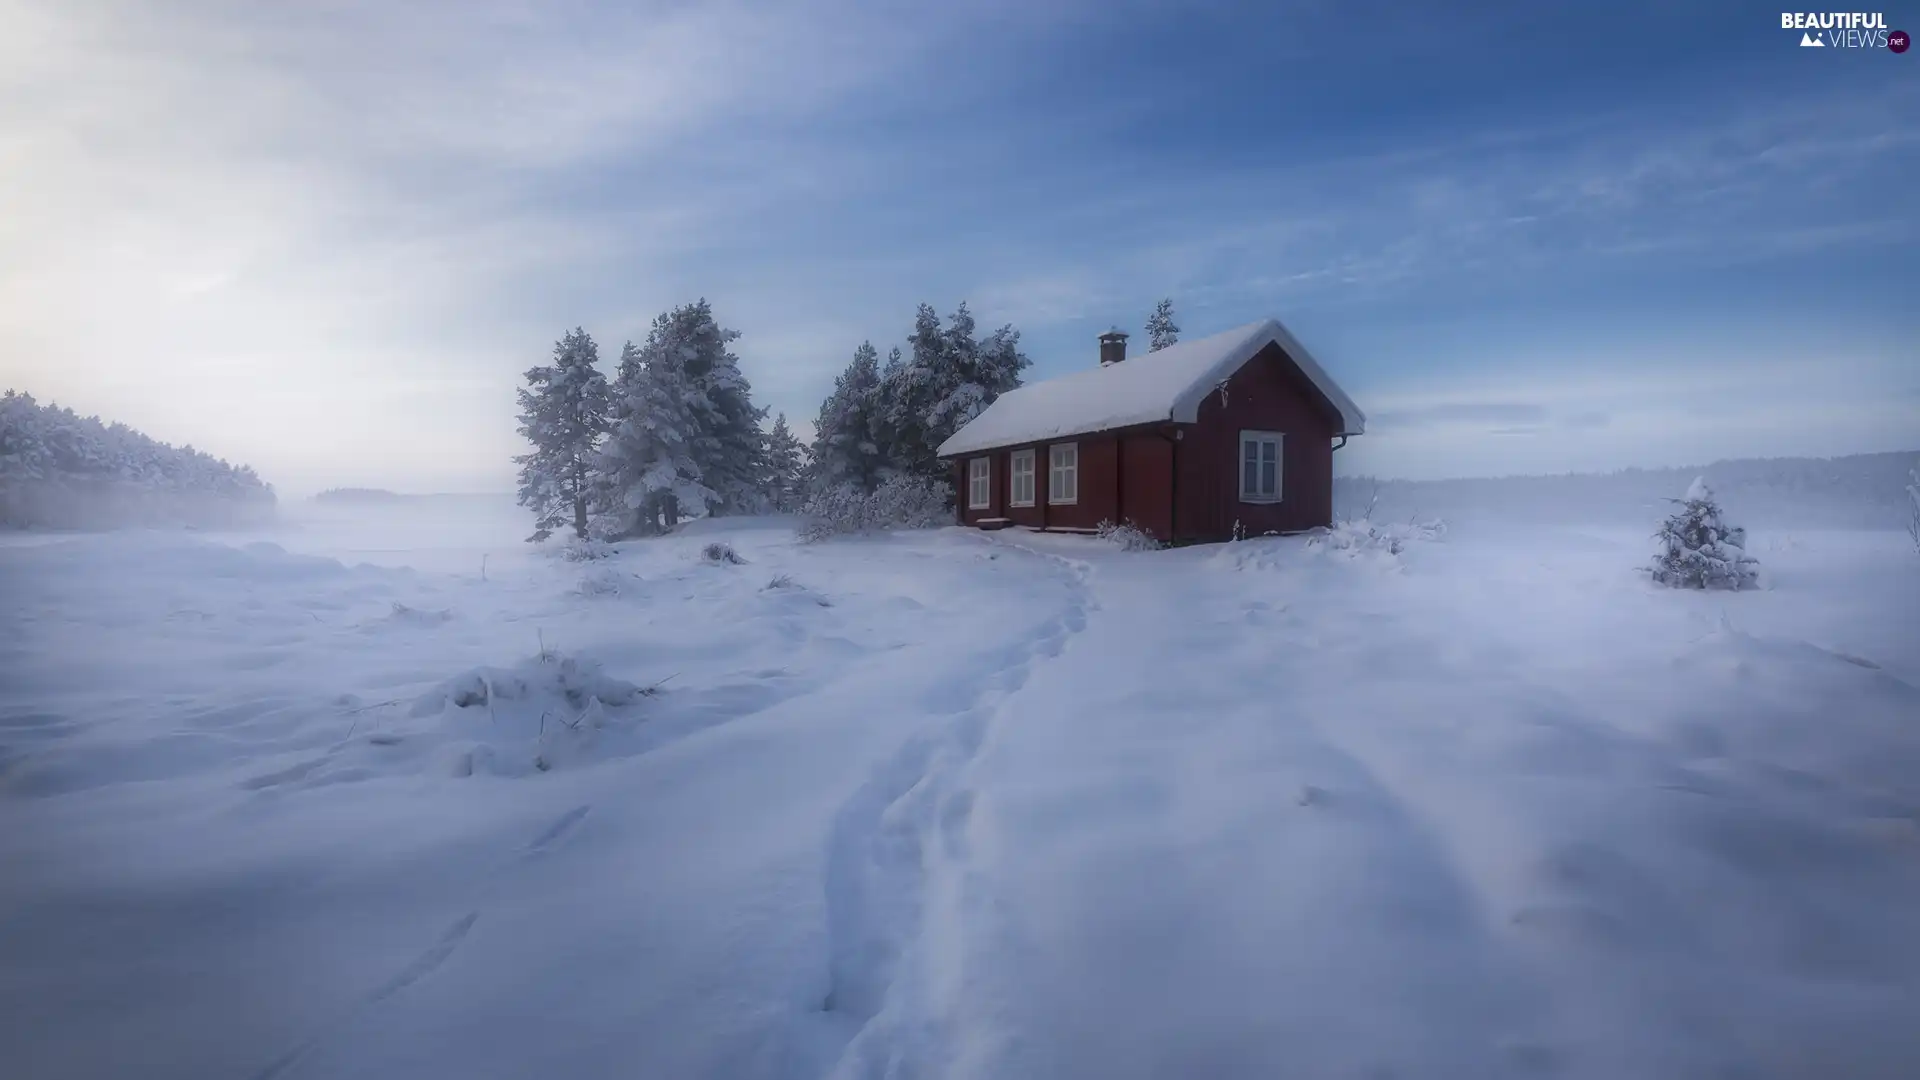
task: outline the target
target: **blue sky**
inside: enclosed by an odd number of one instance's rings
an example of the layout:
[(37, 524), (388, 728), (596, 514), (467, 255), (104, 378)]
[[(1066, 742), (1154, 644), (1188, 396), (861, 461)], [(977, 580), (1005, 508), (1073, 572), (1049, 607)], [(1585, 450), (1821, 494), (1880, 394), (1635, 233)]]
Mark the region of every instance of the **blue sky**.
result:
[[(1920, 179), (1920, 53), (1800, 48), (1775, 11), (1750, 4), (1154, 4), (1128, 1), (964, 4), (140, 3), (0, 0), (0, 382), (254, 464), (292, 492), (348, 482), (417, 489), (506, 489), (511, 477), (513, 387), (568, 326), (585, 325), (611, 356), (662, 308), (703, 295), (743, 334), (738, 351), (762, 401), (803, 425), (858, 342), (898, 343), (921, 300), (1019, 326), (1038, 379), (1094, 363), (1094, 334), (1115, 322), (1133, 330), (1164, 294), (1191, 335), (1277, 315), (1304, 340), (1376, 421), (1341, 457), (1345, 469), (1419, 477), (1596, 469), (1742, 456), (1920, 448)], [(1917, 8), (1886, 12), (1890, 26), (1920, 25)]]

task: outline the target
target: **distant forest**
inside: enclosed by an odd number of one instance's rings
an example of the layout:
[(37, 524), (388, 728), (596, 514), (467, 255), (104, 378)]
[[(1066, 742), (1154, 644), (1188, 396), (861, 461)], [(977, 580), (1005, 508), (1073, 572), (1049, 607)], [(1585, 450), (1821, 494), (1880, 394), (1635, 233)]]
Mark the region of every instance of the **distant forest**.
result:
[(339, 504), (382, 503), (404, 501), (413, 497), (380, 488), (340, 487), (321, 491), (313, 497), (315, 502)]
[(188, 446), (174, 447), (121, 424), (78, 415), (70, 409), (36, 402), (31, 395), (8, 390), (0, 401), (0, 527), (93, 529), (135, 525), (178, 524), (209, 526), (248, 524), (273, 516), (275, 493), (250, 467), (237, 466)]
[(1905, 485), (1920, 456), (1919, 450), (1822, 458), (1726, 459), (1702, 466), (1623, 470), (1604, 473), (1417, 481), (1338, 476), (1335, 482), (1335, 517), (1362, 517), (1371, 502), (1375, 520), (1405, 520), (1411, 517), (1646, 525), (1650, 531), (1672, 508), (1666, 500), (1681, 497), (1695, 477), (1705, 476), (1728, 512), (1744, 525), (1774, 528), (1904, 528), (1910, 510)]

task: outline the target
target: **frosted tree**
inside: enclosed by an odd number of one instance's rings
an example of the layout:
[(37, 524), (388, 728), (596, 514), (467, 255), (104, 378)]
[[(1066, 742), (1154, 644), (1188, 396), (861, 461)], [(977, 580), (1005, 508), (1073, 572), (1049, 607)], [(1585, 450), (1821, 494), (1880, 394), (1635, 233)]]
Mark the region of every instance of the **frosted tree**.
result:
[(117, 423), (108, 424), (96, 416), (81, 417), (68, 408), (38, 403), (31, 395), (8, 390), (0, 400), (0, 524), (18, 527), (88, 528), (163, 522), (235, 523), (268, 517), (276, 501), (272, 489), (248, 467), (237, 466), (187, 446), (177, 448)]
[(587, 536), (597, 451), (608, 420), (609, 390), (604, 376), (597, 368), (597, 345), (583, 329), (575, 328), (555, 344), (553, 363), (529, 369), (524, 375), (528, 385), (519, 390), (519, 433), (533, 445), (532, 452), (513, 458), (520, 465), (518, 501), (536, 513), (536, 529), (529, 541), (545, 540), (557, 528), (570, 524), (578, 538)]
[(937, 382), (945, 365), (946, 341), (937, 312), (928, 304), (920, 304), (913, 329), (909, 336), (909, 351), (903, 358), (896, 349), (884, 373), (880, 396), (882, 430), (885, 436), (889, 470), (929, 477), (938, 467), (933, 456), (929, 416), (937, 397)]
[[(862, 492), (871, 492), (880, 483), (887, 461), (882, 413), (881, 380), (877, 352), (870, 342), (860, 345), (848, 367), (836, 379), (833, 390), (823, 402), (815, 425), (815, 436), (810, 455), (808, 489), (821, 492), (848, 484)], [(896, 371), (900, 365), (897, 349), (890, 364)]]
[(692, 450), (697, 424), (691, 405), (694, 392), (677, 357), (650, 338), (647, 350), (626, 342), (611, 393), (608, 436), (595, 461), (592, 498), (604, 533), (614, 536), (651, 535), (677, 524), (682, 505), (704, 507), (715, 495), (704, 483)]
[(1147, 321), (1146, 328), (1149, 339), (1149, 352), (1155, 352), (1177, 343), (1180, 329), (1174, 322), (1171, 298), (1160, 300)]
[(711, 493), (702, 509), (709, 514), (746, 513), (762, 510), (765, 436), (760, 424), (766, 413), (752, 404), (750, 384), (739, 369), (738, 358), (728, 346), (740, 336), (738, 331), (722, 328), (715, 320), (709, 303), (704, 299), (674, 309), (656, 319), (648, 341), (649, 364), (676, 362), (686, 378), (687, 400), (692, 417), (690, 451), (704, 485)]
[(963, 302), (943, 329), (932, 306), (921, 304), (909, 342), (911, 351), (903, 363), (890, 364), (882, 383), (882, 425), (888, 436), (889, 465), (896, 471), (932, 480), (945, 480), (946, 471), (936, 456), (937, 447), (1003, 393), (1020, 385), (1020, 374), (1031, 362), (1019, 350), (1019, 333), (1010, 326), (1003, 326), (984, 340), (974, 338), (975, 321)]
[(767, 434), (763, 456), (766, 466), (765, 497), (774, 510), (784, 513), (797, 509), (800, 496), (803, 453), (801, 443), (791, 434), (784, 413), (780, 413)]
[(1679, 507), (1655, 535), (1662, 548), (1649, 569), (1654, 581), (1671, 587), (1742, 589), (1758, 584), (1757, 560), (1745, 552), (1745, 530), (1725, 524), (1720, 507), (1704, 477), (1695, 478), (1683, 499), (1671, 500)]

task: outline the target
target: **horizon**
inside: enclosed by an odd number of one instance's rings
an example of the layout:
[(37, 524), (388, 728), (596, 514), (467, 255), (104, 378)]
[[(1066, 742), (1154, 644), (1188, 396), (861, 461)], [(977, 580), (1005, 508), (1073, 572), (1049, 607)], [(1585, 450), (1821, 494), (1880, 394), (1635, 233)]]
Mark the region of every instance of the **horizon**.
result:
[(1096, 333), (1114, 324), (1134, 334), (1163, 295), (1188, 339), (1271, 315), (1292, 328), (1368, 415), (1368, 431), (1334, 457), (1338, 473), (1412, 480), (1567, 474), (1913, 450), (1920, 427), (1920, 356), (1904, 318), (1920, 275), (1920, 86), (1911, 54), (1797, 47), (1800, 34), (1746, 4), (1629, 5), (1545, 14), (1518, 4), (1446, 16), (1416, 5), (1189, 6), (989, 3), (905, 16), (861, 3), (676, 7), (352, 4), (290, 14), (215, 3), (174, 8), (0, 0), (9, 88), (0, 97), (1, 194), (19, 210), (0, 239), (15, 260), (0, 276), (0, 384), (252, 467), (286, 494), (365, 486), (448, 495), (512, 490), (515, 389), (571, 326), (594, 335), (606, 369), (658, 312), (705, 295), (735, 344), (757, 400), (807, 439), (818, 404), (859, 343), (902, 344), (919, 301), (1019, 328), (1032, 382), (1093, 365)]
[[(1649, 466), (1623, 466), (1618, 468), (1541, 473), (1511, 473), (1417, 478), (1336, 471), (1334, 481), (1366, 481), (1397, 484), (1430, 484), (1515, 481), (1560, 478), (1608, 477), (1637, 472), (1709, 470), (1726, 466), (1777, 463), (1838, 462), (1871, 457), (1914, 458), (1920, 461), (1920, 445), (1912, 449), (1828, 455), (1788, 455), (1718, 458), (1711, 461)], [(321, 495), (359, 493), (408, 498), (474, 498), (507, 499), (517, 496), (514, 490), (404, 490), (374, 486), (337, 485), (322, 489), (288, 491), (275, 487), (275, 494), (288, 499), (311, 500)]]

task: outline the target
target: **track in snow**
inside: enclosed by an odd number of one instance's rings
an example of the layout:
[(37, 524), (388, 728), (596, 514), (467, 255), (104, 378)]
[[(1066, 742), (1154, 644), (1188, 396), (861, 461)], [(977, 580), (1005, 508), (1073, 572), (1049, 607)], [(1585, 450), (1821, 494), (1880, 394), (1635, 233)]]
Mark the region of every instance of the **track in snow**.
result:
[(1029, 550), (1029, 555), (1062, 565), (1067, 608), (998, 658), (979, 680), (986, 685), (960, 712), (936, 717), (879, 769), (838, 815), (830, 840), (826, 884), (831, 973), (823, 1010), (848, 1022), (849, 1041), (829, 1076), (852, 1077), (911, 1074), (910, 1061), (922, 1061), (936, 1074), (946, 1038), (925, 999), (932, 990), (925, 954), (952, 937), (951, 923), (965, 918), (959, 891), (971, 850), (970, 829), (977, 796), (966, 776), (997, 718), (1041, 663), (1060, 656), (1097, 608), (1088, 586), (1089, 566)]

